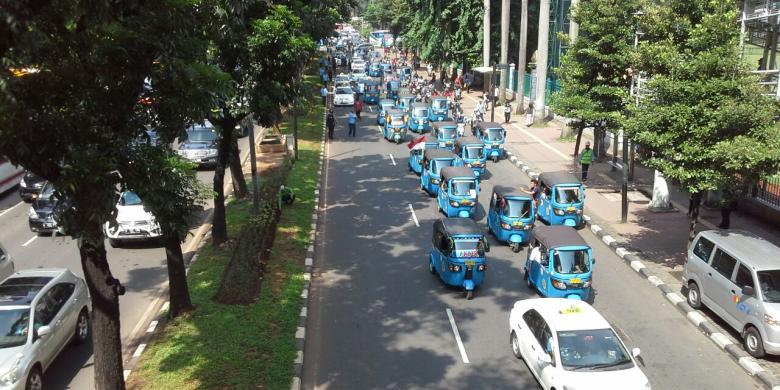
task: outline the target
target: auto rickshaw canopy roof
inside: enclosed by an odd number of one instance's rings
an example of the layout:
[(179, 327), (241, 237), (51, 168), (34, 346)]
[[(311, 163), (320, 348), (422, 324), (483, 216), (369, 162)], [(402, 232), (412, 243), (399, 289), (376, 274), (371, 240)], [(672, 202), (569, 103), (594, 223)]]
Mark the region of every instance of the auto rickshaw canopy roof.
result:
[(472, 179), (475, 178), (474, 172), (471, 168), (465, 167), (445, 167), (441, 169), (440, 174), (442, 181), (445, 182), (450, 179), (457, 178), (468, 178)]
[(450, 158), (455, 159), (456, 157), (451, 151), (443, 149), (426, 149), (424, 153), (424, 160), (439, 159)]
[(394, 106), (395, 104), (394, 100), (390, 99), (382, 99), (381, 101), (380, 99), (379, 105), (387, 105)]
[(575, 184), (580, 185), (581, 183), (579, 179), (571, 173), (565, 172), (544, 172), (539, 175), (539, 181), (544, 183), (548, 186), (560, 185), (571, 184)]
[(479, 121), (474, 124), (475, 127), (483, 129), (498, 128), (504, 129), (503, 128), (501, 124), (496, 122), (491, 122)]
[(440, 218), (433, 225), (434, 235), (438, 232), (443, 232), (446, 236), (463, 235), (478, 235), (483, 236), (483, 230), (470, 218)]
[(456, 145), (460, 147), (464, 147), (470, 145), (478, 145), (482, 148), (482, 141), (475, 137), (471, 135), (460, 137), (456, 140)]
[(397, 109), (390, 109), (386, 111), (386, 114), (390, 116), (404, 116), (405, 114), (403, 110)]
[(453, 127), (457, 128), (458, 124), (456, 122), (452, 121), (441, 121), (437, 122), (434, 122), (433, 125), (434, 129), (438, 130), (439, 129), (447, 127)]
[(410, 106), (413, 108), (428, 108), (428, 105), (424, 103), (419, 102), (415, 102)]
[(502, 185), (497, 185), (493, 187), (493, 191), (498, 197), (503, 198), (509, 197), (514, 198), (522, 198), (530, 200), (532, 199), (531, 196), (522, 191), (528, 190), (524, 186)]
[(589, 247), (589, 246), (573, 227), (558, 225), (551, 225), (549, 226), (543, 225), (541, 226), (536, 226), (532, 231), (532, 236), (542, 243), (546, 248), (551, 249), (569, 246), (580, 246)]

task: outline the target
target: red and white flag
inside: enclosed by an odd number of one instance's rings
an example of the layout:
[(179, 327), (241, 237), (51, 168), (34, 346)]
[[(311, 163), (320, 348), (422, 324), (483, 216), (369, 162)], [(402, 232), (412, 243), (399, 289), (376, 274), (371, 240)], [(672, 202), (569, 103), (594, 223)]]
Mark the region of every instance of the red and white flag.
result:
[(407, 145), (409, 149), (417, 149), (424, 148), (424, 143), (426, 139), (424, 135), (413, 139)]

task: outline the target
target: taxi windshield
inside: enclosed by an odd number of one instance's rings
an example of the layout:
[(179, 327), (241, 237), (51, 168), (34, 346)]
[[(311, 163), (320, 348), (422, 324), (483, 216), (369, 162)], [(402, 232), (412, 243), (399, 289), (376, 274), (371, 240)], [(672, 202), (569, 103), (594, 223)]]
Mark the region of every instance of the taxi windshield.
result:
[(507, 199), (506, 203), (505, 216), (512, 218), (524, 218), (529, 216), (531, 211), (531, 200)]
[(447, 105), (447, 100), (434, 100), (432, 103), (432, 108), (437, 109), (445, 109)]
[(439, 129), (439, 138), (442, 138), (447, 139), (454, 138), (456, 133), (457, 128), (447, 127), (442, 127), (440, 128)]
[(451, 191), (452, 195), (459, 196), (473, 196), (477, 193), (472, 194), (472, 192), (476, 190), (476, 184), (474, 180), (454, 180), (451, 185)]
[(565, 204), (576, 203), (580, 203), (580, 187), (557, 187), (555, 190), (555, 202)]
[(589, 272), (590, 263), (587, 250), (555, 250), (553, 258), (553, 266), (556, 273), (563, 274), (580, 274)]
[(466, 147), (465, 150), (465, 158), (473, 159), (477, 159), (482, 158), (483, 154), (483, 148), (480, 146), (475, 146), (471, 147)]
[(499, 128), (490, 128), (485, 131), (485, 135), (489, 141), (499, 141), (503, 139), (503, 130)]
[(609, 371), (617, 369), (627, 369), (633, 367), (633, 362), (615, 333), (610, 329), (595, 329), (591, 330), (561, 331), (557, 332), (560, 357), (564, 369), (571, 371), (585, 370), (590, 371)]
[(443, 159), (441, 160), (435, 160), (431, 161), (431, 166), (433, 173), (438, 175), (441, 169), (441, 168), (453, 166), (453, 160), (451, 159)]
[(337, 94), (353, 94), (351, 88), (337, 88), (336, 93)]
[(416, 117), (426, 117), (428, 114), (428, 109), (425, 107), (415, 107), (413, 115)]
[(757, 275), (764, 302), (775, 303), (780, 303), (780, 270), (768, 270), (764, 271), (758, 271)]

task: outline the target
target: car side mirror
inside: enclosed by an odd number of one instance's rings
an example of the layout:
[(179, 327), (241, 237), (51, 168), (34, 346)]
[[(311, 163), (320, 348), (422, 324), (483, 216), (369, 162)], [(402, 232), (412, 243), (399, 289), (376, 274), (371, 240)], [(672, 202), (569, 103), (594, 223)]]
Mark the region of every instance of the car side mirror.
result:
[(596, 263), (596, 259), (594, 258), (591, 259), (592, 264), (595, 264)]
[(539, 356), (539, 360), (543, 363), (548, 364), (552, 364), (552, 360), (549, 354), (545, 353), (544, 353)]
[(40, 327), (36, 330), (36, 334), (37, 338), (42, 338), (50, 334), (52, 330), (50, 326), (45, 325)]
[(639, 348), (633, 348), (632, 351), (632, 355), (634, 358), (638, 358), (640, 356), (640, 352), (641, 352)]
[(754, 288), (751, 286), (743, 286), (741, 291), (743, 295), (752, 296), (754, 296), (755, 292)]

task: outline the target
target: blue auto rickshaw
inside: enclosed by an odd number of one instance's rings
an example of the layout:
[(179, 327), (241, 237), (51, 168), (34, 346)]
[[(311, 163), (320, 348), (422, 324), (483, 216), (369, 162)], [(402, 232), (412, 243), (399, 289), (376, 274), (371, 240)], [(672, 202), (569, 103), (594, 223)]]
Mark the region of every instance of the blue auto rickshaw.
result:
[(566, 226), (535, 226), (532, 231), (527, 260), (524, 267), (524, 276), (529, 287), (536, 290), (545, 297), (568, 298), (580, 300), (588, 300), (592, 291), (592, 273), (594, 261), (591, 248), (573, 228)]
[[(478, 178), (484, 174), (486, 170), (486, 158), (484, 151), (483, 143), (475, 137), (471, 136), (464, 136), (457, 139), (452, 149), (454, 154), (460, 159), (460, 165), (471, 168), (474, 172), (475, 176)], [(445, 122), (437, 122), (440, 123), (447, 123)]]
[(495, 186), (491, 197), (487, 220), (488, 230), (501, 242), (506, 242), (514, 252), (519, 252), (522, 245), (530, 241), (531, 231), (534, 227), (535, 213), (533, 198), (518, 188), (506, 186)]
[(420, 179), (420, 187), (431, 196), (436, 196), (438, 193), (440, 181), (440, 169), (447, 167), (456, 166), (456, 157), (450, 150), (428, 149), (423, 154), (423, 170)]
[(447, 217), (455, 217), (468, 218), (474, 215), (478, 204), (479, 186), (479, 182), (470, 168), (460, 167), (446, 167), (441, 169), (440, 174), (440, 183), (437, 198), (438, 209), (444, 213)]
[(432, 135), (439, 144), (439, 148), (452, 150), (455, 143), (458, 137), (457, 129), (458, 130), (457, 123), (449, 121), (443, 122), (434, 122), (432, 125)]
[(490, 250), (489, 245), (484, 236), (483, 231), (472, 219), (462, 218), (443, 218), (436, 221), (433, 226), (432, 249), (429, 254), (429, 273), (438, 274), (441, 281), (450, 286), (462, 287), (465, 292), (466, 299), (473, 299), (475, 289), (481, 285), (484, 279), (487, 268), (485, 254)]
[(365, 104), (378, 104), (380, 97), (380, 85), (378, 81), (373, 79), (368, 79), (365, 84), (364, 91), (362, 99)]
[(539, 183), (541, 191), (537, 213), (537, 217), (550, 225), (563, 225), (573, 227), (581, 226), (584, 221), (582, 217), (585, 197), (585, 188), (577, 177), (570, 173), (564, 172), (546, 172), (539, 175)]
[(408, 164), (410, 170), (418, 175), (422, 175), (423, 165), (423, 155), (425, 150), (438, 148), (438, 142), (424, 142), (417, 145), (411, 149), (409, 157)]
[(433, 97), (431, 101), (430, 120), (435, 122), (436, 121), (445, 121), (449, 119), (450, 102), (448, 98), (439, 96), (437, 97)]
[(401, 87), (401, 84), (399, 80), (390, 80), (387, 82), (386, 89), (386, 97), (389, 99), (396, 100), (398, 97), (398, 93)]
[(409, 67), (403, 67), (398, 69), (397, 73), (400, 80), (405, 84), (409, 83), (412, 77), (412, 69)]
[(383, 62), (379, 64), (379, 65), (382, 71), (384, 77), (390, 76), (392, 73), (392, 65), (389, 63)]
[(506, 132), (500, 124), (495, 122), (478, 122), (474, 124), (474, 132), (476, 137), (482, 141), (486, 158), (491, 159), (495, 162), (498, 162), (504, 155), (504, 147)]
[(399, 110), (393, 109), (386, 112), (385, 123), (383, 130), (384, 138), (391, 142), (395, 142), (398, 144), (405, 140), (407, 132), (406, 118), (406, 114)]
[(392, 110), (395, 106), (395, 101), (388, 99), (381, 99), (377, 107), (377, 125), (384, 126), (386, 121), (386, 117), (388, 110)]
[(409, 121), (408, 126), (411, 131), (419, 133), (424, 133), (430, 130), (430, 123), (428, 117), (428, 106), (423, 103), (412, 103), (411, 108), (409, 112)]
[(399, 90), (396, 108), (402, 110), (407, 114), (410, 110), (411, 106), (415, 101), (415, 97), (409, 89), (403, 88)]
[(376, 63), (374, 63), (369, 66), (368, 73), (369, 77), (382, 77), (383, 73), (382, 68), (381, 70), (380, 64)]

